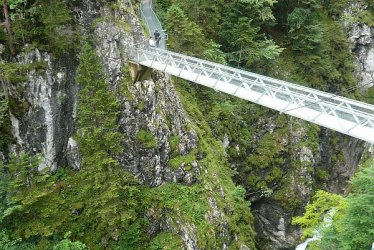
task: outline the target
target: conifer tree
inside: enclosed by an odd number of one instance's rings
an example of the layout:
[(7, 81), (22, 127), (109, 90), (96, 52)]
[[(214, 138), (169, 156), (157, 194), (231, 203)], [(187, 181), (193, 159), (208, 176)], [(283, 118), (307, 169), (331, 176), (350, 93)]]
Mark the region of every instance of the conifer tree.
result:
[[(80, 86), (78, 110), (78, 130), (77, 135), (83, 159), (83, 167), (79, 174), (71, 180), (81, 187), (75, 198), (76, 210), (82, 210), (80, 216), (81, 226), (86, 227), (86, 230), (94, 230), (97, 235), (87, 236), (87, 240), (91, 238), (98, 239), (102, 236), (110, 238), (112, 233), (119, 229), (127, 226), (136, 219), (139, 200), (139, 193), (138, 184), (133, 175), (120, 169), (120, 165), (116, 157), (122, 150), (121, 143), (124, 136), (118, 132), (117, 118), (120, 106), (114, 95), (108, 88), (100, 60), (91, 45), (85, 44), (80, 59), (77, 80)], [(91, 224), (94, 217), (95, 223)]]
[(352, 180), (352, 192), (347, 199), (347, 211), (346, 215), (342, 220), (341, 236), (339, 237), (342, 242), (345, 249), (370, 249), (372, 243), (374, 238), (374, 187), (373, 183), (374, 177), (374, 159), (366, 163), (363, 168)]
[(60, 212), (58, 209), (62, 204), (61, 197), (55, 195), (55, 188), (53, 179), (50, 179), (50, 175), (38, 171), (38, 166), (40, 162), (38, 156), (31, 156), (26, 153), (22, 152), (18, 155), (11, 155), (8, 163), (3, 171), (7, 171), (8, 182), (6, 186), (6, 205), (7, 207), (2, 216), (3, 219), (2, 224), (12, 231), (12, 236), (19, 238), (28, 238), (36, 235), (49, 236), (66, 220), (66, 216), (69, 212), (65, 210)]
[(80, 58), (80, 64), (77, 73), (78, 73), (77, 80), (80, 86), (78, 113), (78, 125), (79, 129), (78, 134), (81, 146), (81, 150), (85, 157), (85, 161), (89, 161), (90, 157), (96, 153), (102, 152), (108, 156), (112, 156), (121, 152), (121, 142), (123, 137), (118, 131), (118, 125), (115, 124), (119, 113), (119, 103), (111, 91), (107, 88), (107, 84), (100, 60), (91, 46), (87, 44), (83, 47), (83, 52)]
[(166, 29), (168, 30), (170, 39), (169, 40), (170, 45), (174, 50), (179, 52), (183, 52), (190, 55), (198, 55), (203, 53), (207, 40), (205, 39), (201, 29), (197, 24), (190, 20), (188, 18), (181, 8), (177, 5), (173, 4), (168, 10), (166, 14), (165, 21)]

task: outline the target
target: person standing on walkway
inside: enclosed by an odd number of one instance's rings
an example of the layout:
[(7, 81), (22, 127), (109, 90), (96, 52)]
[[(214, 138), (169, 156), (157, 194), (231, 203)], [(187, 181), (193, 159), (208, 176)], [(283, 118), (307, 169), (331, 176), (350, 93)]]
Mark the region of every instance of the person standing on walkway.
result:
[(161, 39), (161, 36), (159, 32), (157, 31), (159, 30), (155, 30), (154, 35), (155, 40), (156, 42), (156, 46), (159, 47), (159, 43)]
[(154, 46), (155, 48), (155, 42), (151, 37), (149, 40), (149, 46), (153, 48)]

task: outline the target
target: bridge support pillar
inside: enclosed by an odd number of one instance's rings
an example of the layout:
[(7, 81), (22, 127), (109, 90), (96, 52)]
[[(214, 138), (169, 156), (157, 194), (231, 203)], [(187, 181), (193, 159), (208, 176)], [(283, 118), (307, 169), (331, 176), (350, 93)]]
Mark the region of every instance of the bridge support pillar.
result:
[(150, 80), (151, 78), (152, 69), (134, 62), (130, 62), (130, 72), (131, 76), (134, 81), (134, 82), (146, 80)]

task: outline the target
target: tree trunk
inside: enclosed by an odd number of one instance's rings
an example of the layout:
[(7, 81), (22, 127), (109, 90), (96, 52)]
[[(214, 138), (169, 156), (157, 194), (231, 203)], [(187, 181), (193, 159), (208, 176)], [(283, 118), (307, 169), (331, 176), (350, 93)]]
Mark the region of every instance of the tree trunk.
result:
[(3, 0), (3, 11), (5, 19), (5, 26), (8, 36), (8, 41), (11, 54), (14, 56), (16, 53), (14, 45), (14, 39), (12, 31), (11, 22), (9, 15), (8, 7), (8, 3), (7, 0)]

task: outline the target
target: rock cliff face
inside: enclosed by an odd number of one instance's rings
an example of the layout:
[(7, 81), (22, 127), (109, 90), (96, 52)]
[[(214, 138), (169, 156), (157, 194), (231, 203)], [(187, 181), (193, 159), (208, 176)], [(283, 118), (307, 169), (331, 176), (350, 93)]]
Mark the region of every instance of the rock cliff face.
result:
[[(348, 182), (355, 172), (365, 150), (365, 143), (359, 140), (352, 138), (348, 138), (341, 135), (337, 136), (338, 140), (338, 146), (329, 139), (331, 131), (322, 128), (320, 135), (320, 139), (319, 150), (313, 151), (309, 146), (303, 146), (297, 150), (293, 151), (289, 161), (300, 162), (294, 166), (290, 165), (284, 166), (289, 169), (283, 178), (284, 182), (275, 187), (273, 195), (267, 198), (263, 197), (253, 202), (252, 211), (256, 219), (255, 224), (260, 249), (291, 249), (296, 246), (302, 233), (298, 227), (291, 225), (292, 217), (303, 214), (303, 208), (310, 200), (312, 194), (313, 186), (320, 177), (317, 173), (322, 166), (327, 166), (328, 179), (322, 180), (323, 187), (331, 192), (343, 194), (347, 192)], [(301, 143), (308, 138), (299, 135), (305, 135), (305, 128), (301, 127), (299, 131), (295, 131), (292, 140), (294, 144)], [(339, 160), (333, 160), (332, 156), (338, 154)], [(297, 200), (297, 204), (293, 203)]]
[[(134, 83), (129, 76), (128, 65), (128, 57), (129, 49), (132, 45), (144, 40), (139, 22), (130, 1), (122, 1), (114, 13), (104, 7), (100, 11), (104, 21), (96, 22), (94, 33), (97, 52), (101, 57), (108, 76), (109, 88), (115, 91), (122, 104), (120, 122), (121, 130), (126, 136), (124, 144), (124, 155), (121, 156), (120, 161), (124, 167), (134, 174), (144, 183), (154, 186), (158, 186), (165, 182), (182, 182), (190, 184), (195, 180), (199, 172), (197, 161), (192, 163), (192, 170), (186, 171), (183, 164), (173, 171), (168, 165), (171, 155), (171, 149), (170, 142), (172, 137), (177, 139), (176, 147), (179, 154), (186, 155), (198, 145), (197, 135), (189, 126), (179, 99), (169, 79), (160, 74), (154, 76), (155, 81), (152, 80)], [(151, 147), (140, 144), (137, 137), (139, 131), (147, 131), (153, 136), (156, 144)], [(93, 6), (88, 6), (80, 20), (83, 26), (96, 15)], [(123, 29), (124, 25), (128, 30)]]
[[(172, 138), (176, 138), (175, 153), (182, 155), (188, 155), (192, 150), (197, 148), (198, 142), (197, 136), (194, 130), (189, 128), (189, 122), (185, 117), (183, 109), (173, 87), (164, 75), (158, 73), (156, 82), (152, 81), (147, 81), (139, 82), (127, 86), (129, 92), (133, 98), (128, 99), (124, 98), (122, 102), (123, 106), (120, 124), (122, 130), (127, 136), (124, 145), (125, 151), (124, 155), (121, 157), (124, 167), (128, 169), (136, 175), (142, 181), (153, 186), (157, 186), (167, 182), (180, 182), (190, 184), (194, 182), (199, 174), (199, 169), (197, 161), (192, 161), (192, 169), (186, 170), (187, 167), (183, 163), (175, 169), (171, 169), (168, 163), (172, 155), (171, 142)], [(136, 135), (141, 130), (149, 131), (155, 139), (157, 144), (150, 148), (139, 143)], [(142, 111), (139, 113), (139, 106)]]
[[(121, 131), (125, 136), (123, 154), (118, 157), (123, 168), (133, 173), (143, 184), (155, 187), (172, 182), (194, 185), (203, 171), (198, 156), (188, 164), (182, 161), (176, 165), (169, 164), (174, 156), (187, 156), (196, 151), (200, 143), (196, 132), (187, 118), (177, 94), (169, 78), (162, 73), (154, 73), (152, 79), (134, 83), (128, 73), (128, 55), (131, 45), (141, 41), (143, 37), (141, 26), (130, 1), (122, 1), (112, 9), (99, 2), (87, 0), (74, 10), (77, 21), (82, 37), (92, 36), (97, 53), (101, 59), (108, 78), (108, 89), (115, 92), (121, 103), (121, 112), (118, 121)], [(69, 166), (77, 169), (81, 167), (80, 163), (79, 146), (73, 137), (76, 127), (76, 108), (79, 103), (77, 99), (78, 88), (75, 78), (78, 61), (75, 55), (65, 55), (58, 59), (37, 49), (23, 53), (16, 59), (19, 64), (40, 63), (44, 65), (41, 70), (31, 70), (22, 84), (22, 91), (14, 86), (8, 85), (10, 98), (23, 107), (23, 113), (11, 113), (13, 134), (17, 141), (16, 149), (42, 154), (44, 158), (38, 169), (56, 171), (59, 166)], [(281, 195), (286, 199), (299, 200), (300, 209), (309, 201), (317, 168), (321, 165), (330, 166), (327, 170), (331, 174), (324, 187), (334, 192), (344, 193), (348, 179), (353, 175), (360, 160), (365, 146), (361, 141), (339, 137), (338, 143), (329, 141), (329, 131), (323, 129), (320, 134), (321, 140), (318, 150), (313, 150), (307, 146), (301, 146), (303, 141), (307, 140), (305, 127), (301, 125), (291, 135), (284, 138), (285, 147), (300, 145), (289, 155), (289, 160), (298, 162), (298, 166), (287, 171), (287, 185), (282, 190), (278, 187), (285, 184), (277, 183), (272, 197), (261, 197), (254, 200), (252, 208), (255, 216), (258, 242), (263, 249), (291, 248), (295, 246), (300, 235), (300, 230), (291, 224), (292, 217), (301, 213), (301, 209), (287, 210), (277, 197)], [(374, 28), (359, 24), (355, 24), (350, 34), (352, 48), (356, 55), (357, 77), (362, 82), (374, 79)], [(225, 191), (220, 187), (212, 187), (207, 184), (204, 191), (213, 193), (212, 189), (219, 189), (219, 198), (212, 197), (207, 200), (210, 210), (205, 216), (206, 221), (215, 226), (216, 232), (222, 239), (222, 249), (226, 249), (237, 237), (230, 232), (227, 217), (232, 212), (230, 207), (222, 209), (225, 198)], [(163, 231), (169, 231), (180, 235), (186, 249), (199, 249), (197, 232), (194, 224), (186, 221), (180, 213), (173, 217), (154, 218), (151, 235)], [(342, 157), (337, 161), (331, 161), (331, 148), (342, 148)], [(153, 143), (148, 144), (141, 141), (140, 132), (147, 133)], [(267, 132), (272, 133), (273, 129), (270, 124)], [(242, 244), (239, 249), (250, 249)], [(225, 146), (230, 143), (226, 137)], [(148, 217), (155, 217), (153, 213)], [(285, 164), (285, 168), (291, 167)]]
[[(186, 157), (191, 154), (196, 154), (199, 143), (199, 139), (190, 122), (186, 116), (178, 96), (169, 77), (161, 73), (153, 72), (152, 79), (134, 83), (129, 75), (128, 62), (127, 56), (131, 45), (137, 43), (143, 39), (142, 31), (137, 18), (134, 14), (133, 7), (129, 1), (123, 1), (114, 14), (115, 21), (110, 18), (105, 18), (111, 16), (108, 10), (101, 10), (103, 17), (103, 21), (96, 24), (94, 34), (97, 52), (101, 57), (108, 76), (109, 88), (115, 91), (121, 103), (121, 111), (119, 119), (120, 131), (125, 134), (125, 139), (123, 144), (124, 152), (119, 159), (123, 167), (133, 173), (141, 183), (152, 186), (159, 186), (165, 183), (175, 182), (190, 185), (194, 184), (201, 173), (201, 168), (198, 161), (199, 157), (187, 163), (182, 160), (172, 166), (171, 162), (172, 158), (177, 156)], [(151, 223), (151, 234), (156, 234), (161, 231), (168, 231), (179, 235), (182, 239), (185, 249), (199, 249), (199, 238), (196, 225), (188, 221), (180, 211), (172, 216), (158, 216), (162, 211), (148, 212)], [(215, 225), (217, 234), (220, 238), (224, 239), (222, 249), (226, 249), (231, 243), (236, 241), (228, 231), (228, 225), (226, 214), (217, 204), (212, 191), (212, 196), (208, 201), (211, 211), (206, 214), (205, 218), (210, 225)], [(139, 132), (146, 132), (152, 139), (152, 143), (145, 143), (140, 140)], [(207, 184), (206, 190), (213, 189)], [(123, 29), (125, 25), (130, 30)], [(219, 199), (224, 199), (224, 193)], [(91, 18), (81, 17), (86, 20)], [(225, 192), (221, 188), (221, 193)]]
[[(298, 180), (292, 182), (287, 189), (290, 194), (296, 194), (301, 202), (300, 208), (306, 205), (309, 202), (314, 180), (318, 178), (316, 171), (319, 166), (325, 166), (329, 177), (324, 182), (323, 187), (334, 193), (346, 194), (349, 180), (355, 173), (365, 151), (369, 146), (360, 140), (340, 135), (337, 136), (337, 141), (332, 141), (332, 131), (322, 128), (320, 134), (319, 150), (314, 152), (308, 147), (301, 148), (300, 151), (292, 152), (294, 160), (300, 157), (300, 161), (305, 163), (305, 167), (301, 166), (295, 171), (290, 171), (291, 179)], [(258, 242), (260, 242), (261, 249), (275, 249), (292, 248), (297, 245), (301, 232), (297, 227), (291, 225), (291, 218), (303, 212), (301, 209), (296, 209), (289, 211), (276, 199), (266, 198), (255, 202), (252, 209), (256, 219), (256, 229)], [(360, 84), (366, 84), (364, 90), (373, 85), (374, 75), (374, 28), (365, 24), (355, 23), (349, 33), (349, 38), (354, 56), (356, 68), (356, 76)], [(295, 143), (305, 140), (305, 138), (294, 136)], [(308, 167), (313, 167), (314, 171), (307, 170)], [(299, 131), (302, 135), (306, 132)]]
[(351, 43), (352, 49), (355, 55), (355, 59), (356, 71), (357, 78), (361, 83), (365, 83), (371, 80), (371, 84), (365, 87), (367, 88), (374, 85), (374, 28), (367, 25), (359, 23), (355, 23), (352, 28), (349, 34), (349, 38)]
[(288, 248), (292, 249), (296, 244), (301, 234), (301, 232), (299, 228), (291, 224), (292, 218), (298, 213), (302, 212), (302, 208), (310, 199), (313, 187), (313, 178), (315, 178), (315, 170), (320, 156), (318, 151), (313, 151), (310, 145), (302, 145), (307, 140), (312, 140), (307, 136), (308, 126), (303, 122), (295, 121), (296, 126), (290, 135), (284, 135), (285, 149), (292, 148), (293, 149), (284, 166), (285, 172), (281, 183), (276, 184), (270, 197), (264, 197), (254, 201), (252, 208), (253, 213), (256, 219), (255, 224), (260, 249), (279, 249)]
[[(142, 40), (142, 29), (130, 1), (124, 1), (114, 10), (95, 2), (89, 1), (76, 10), (82, 34), (87, 35), (93, 31), (96, 50), (102, 61), (108, 77), (109, 89), (116, 91), (118, 97), (121, 101), (122, 109), (120, 120), (121, 130), (127, 136), (124, 143), (125, 153), (120, 159), (123, 167), (134, 173), (142, 182), (156, 186), (166, 182), (178, 182), (193, 183), (199, 173), (198, 162), (192, 162), (193, 169), (185, 172), (183, 164), (173, 171), (167, 164), (171, 156), (170, 140), (172, 136), (178, 138), (176, 147), (179, 154), (186, 155), (199, 144), (196, 133), (190, 128), (179, 99), (169, 79), (161, 74), (155, 75), (156, 83), (152, 80), (141, 82), (133, 83), (127, 70), (128, 61), (127, 54), (131, 45)], [(69, 165), (75, 168), (80, 168), (78, 145), (72, 137), (75, 130), (76, 111), (78, 86), (75, 81), (75, 72), (78, 63), (72, 55), (65, 55), (58, 60), (46, 53), (42, 53), (36, 50), (21, 54), (16, 60), (22, 64), (41, 62), (46, 65), (44, 70), (33, 70), (27, 75), (28, 81), (21, 83), (25, 91), (20, 92), (16, 89), (11, 89), (10, 93), (12, 98), (20, 104), (24, 103), (27, 108), (23, 114), (12, 114), (11, 119), (13, 127), (13, 133), (16, 138), (19, 149), (41, 154), (45, 157), (39, 168), (41, 170), (48, 169), (53, 172), (60, 166)], [(158, 143), (152, 149), (140, 145), (137, 139), (137, 134), (141, 129), (149, 131)], [(124, 88), (126, 94), (120, 93), (120, 88)], [(128, 30), (124, 29), (126, 25)]]
[[(374, 27), (361, 23), (355, 22), (349, 28), (348, 37), (354, 58), (356, 78), (359, 86), (363, 86), (358, 91), (364, 92), (370, 87), (374, 86)], [(370, 155), (372, 153), (370, 148), (373, 146), (359, 140), (350, 138), (340, 140), (338, 148), (342, 148), (342, 160), (337, 164), (331, 164), (331, 162), (325, 162), (325, 164), (329, 164), (329, 166), (334, 166), (330, 171), (331, 176), (327, 186), (329, 190), (336, 193), (347, 193), (347, 181), (353, 176), (357, 169), (357, 167), (361, 160), (363, 154), (367, 149)], [(328, 161), (329, 157), (326, 153), (330, 151), (322, 145), (322, 151), (325, 155), (321, 157)], [(364, 10), (366, 7), (360, 4), (354, 4), (350, 7), (357, 7)], [(323, 138), (329, 138), (328, 133)]]
[(347, 194), (348, 190), (348, 182), (355, 173), (359, 164), (362, 160), (362, 157), (366, 149), (366, 143), (360, 140), (353, 138), (349, 138), (341, 136), (339, 138), (338, 146), (341, 150), (338, 154), (339, 159), (334, 162), (331, 156), (337, 155), (335, 151), (334, 153), (333, 147), (336, 151), (336, 145), (337, 144), (333, 145), (330, 140), (329, 131), (324, 131), (324, 138), (321, 143), (321, 165), (329, 166), (328, 170), (329, 178), (326, 183), (325, 188), (329, 191), (334, 193), (343, 194)]
[(21, 64), (34, 63), (40, 63), (44, 65), (44, 70), (31, 70), (27, 76), (27, 81), (20, 83), (23, 91), (19, 91), (20, 86), (8, 85), (10, 97), (15, 102), (24, 107), (23, 112), (18, 112), (11, 115), (14, 136), (17, 140), (18, 150), (23, 150), (35, 153), (40, 153), (45, 157), (39, 167), (40, 171), (48, 168), (52, 172), (56, 171), (58, 165), (62, 166), (67, 164), (66, 154), (68, 141), (74, 130), (74, 125), (76, 101), (77, 86), (74, 79), (75, 73), (76, 61), (67, 57), (56, 60), (46, 53), (41, 53), (37, 48), (33, 51), (21, 54), (16, 60)]
[[(154, 72), (152, 79), (134, 83), (129, 74), (128, 54), (131, 46), (143, 39), (142, 29), (133, 7), (131, 1), (121, 1), (115, 6), (108, 7), (97, 1), (82, 1), (81, 5), (74, 10), (78, 29), (83, 38), (91, 37), (107, 75), (108, 91), (113, 91), (121, 104), (121, 110), (118, 120), (120, 131), (126, 136), (123, 144), (124, 152), (117, 157), (123, 168), (133, 173), (142, 184), (155, 187), (168, 183), (180, 183), (193, 186), (201, 174), (200, 157), (198, 153), (199, 139), (189, 120), (187, 119), (179, 98), (169, 78), (163, 74)], [(55, 172), (58, 168), (68, 166), (78, 170), (82, 167), (79, 146), (74, 137), (76, 129), (76, 112), (79, 101), (77, 95), (79, 88), (75, 80), (79, 58), (75, 55), (63, 55), (59, 60), (46, 53), (41, 53), (37, 48), (29, 52), (23, 52), (17, 59), (18, 64), (39, 63), (46, 65), (39, 70), (31, 70), (22, 84), (23, 92), (9, 85), (10, 95), (18, 104), (25, 107), (23, 113), (11, 114), (13, 134), (17, 141), (16, 150), (24, 150), (35, 154), (40, 152), (43, 158), (38, 170)], [(222, 249), (227, 249), (229, 245), (239, 241), (239, 236), (229, 231), (228, 218), (234, 211), (229, 204), (225, 204), (225, 192), (217, 180), (214, 185), (206, 184), (205, 189), (212, 194), (207, 200), (208, 210), (204, 217), (222, 243)], [(154, 236), (164, 230), (181, 236), (185, 249), (199, 249), (199, 239), (195, 223), (191, 222), (181, 213), (172, 216), (164, 215), (162, 211), (149, 211), (147, 215), (150, 220), (150, 234)], [(142, 140), (141, 133), (146, 134), (149, 141)], [(177, 156), (179, 160), (172, 164), (171, 160)], [(192, 160), (184, 161), (190, 155), (194, 155)], [(240, 242), (242, 249), (248, 249), (245, 244)]]

